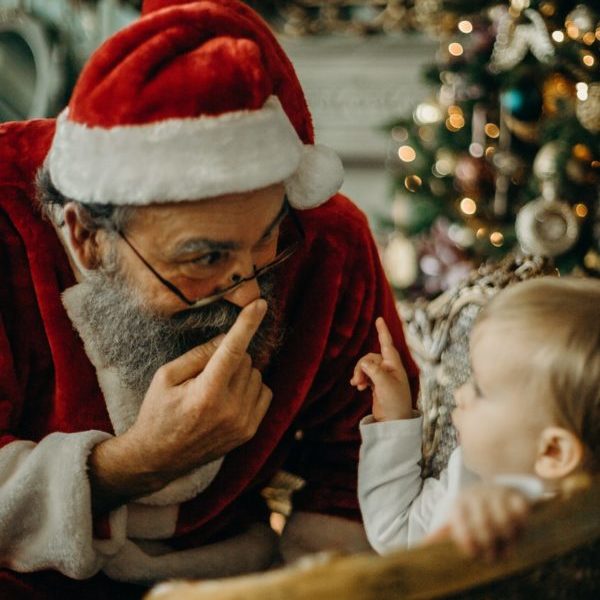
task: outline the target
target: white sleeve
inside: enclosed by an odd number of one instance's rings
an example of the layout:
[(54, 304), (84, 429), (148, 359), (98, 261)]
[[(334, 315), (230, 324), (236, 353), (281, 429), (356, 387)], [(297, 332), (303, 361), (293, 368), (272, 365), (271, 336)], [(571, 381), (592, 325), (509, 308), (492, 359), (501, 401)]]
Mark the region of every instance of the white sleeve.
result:
[(404, 420), (374, 422), (371, 417), (367, 417), (359, 424), (362, 438), (358, 474), (358, 494), (366, 532), (371, 545), (380, 554), (410, 546), (421, 540), (429, 531), (432, 517), (441, 498), (446, 494), (447, 484), (446, 472), (439, 480), (432, 478), (421, 480), (421, 469), (422, 417)]
[(57, 570), (71, 578), (82, 579), (93, 576), (125, 543), (127, 510), (124, 506), (109, 514), (111, 539), (94, 540), (91, 506), (91, 493), (87, 470), (88, 456), (93, 447), (111, 435), (98, 431), (87, 431), (79, 433), (52, 433), (37, 443), (19, 440), (9, 443), (0, 450), (0, 565), (19, 572), (28, 572), (46, 569)]

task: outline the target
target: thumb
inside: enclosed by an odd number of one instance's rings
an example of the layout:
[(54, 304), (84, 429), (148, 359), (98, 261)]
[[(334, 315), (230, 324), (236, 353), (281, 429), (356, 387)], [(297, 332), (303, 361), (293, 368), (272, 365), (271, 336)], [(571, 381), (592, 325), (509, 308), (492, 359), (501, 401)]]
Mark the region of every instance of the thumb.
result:
[(195, 377), (203, 371), (210, 359), (216, 351), (225, 336), (226, 335), (222, 334), (201, 345), (196, 346), (187, 352), (162, 367), (168, 385), (175, 386)]

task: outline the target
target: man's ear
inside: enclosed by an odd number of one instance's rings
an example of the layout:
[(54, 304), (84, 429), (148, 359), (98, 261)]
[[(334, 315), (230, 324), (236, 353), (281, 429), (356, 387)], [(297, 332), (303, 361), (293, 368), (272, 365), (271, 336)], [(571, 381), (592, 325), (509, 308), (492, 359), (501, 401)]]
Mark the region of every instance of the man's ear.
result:
[(75, 203), (67, 203), (64, 208), (63, 216), (68, 232), (68, 236), (71, 248), (79, 265), (86, 269), (94, 269), (98, 267), (100, 260), (100, 254), (98, 246), (97, 231), (86, 226), (85, 221), (81, 214), (80, 209)]
[(572, 432), (564, 428), (556, 426), (552, 426), (544, 429), (540, 435), (538, 453), (535, 465), (535, 471), (538, 476), (544, 479), (555, 480), (565, 477), (573, 472), (582, 464), (584, 453), (584, 448), (580, 439)]

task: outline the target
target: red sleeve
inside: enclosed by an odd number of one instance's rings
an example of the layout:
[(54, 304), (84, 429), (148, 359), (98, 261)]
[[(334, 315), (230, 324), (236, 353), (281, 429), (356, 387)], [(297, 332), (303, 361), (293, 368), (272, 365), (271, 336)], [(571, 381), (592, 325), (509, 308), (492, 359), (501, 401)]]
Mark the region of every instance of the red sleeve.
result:
[(37, 314), (27, 254), (20, 235), (10, 217), (11, 210), (21, 204), (30, 202), (26, 200), (32, 192), (34, 175), (37, 167), (42, 161), (53, 132), (53, 121), (35, 120), (0, 124), (0, 447), (17, 439), (26, 397), (37, 392), (38, 387), (43, 385), (43, 367), (36, 373), (32, 372), (35, 352), (32, 348), (31, 339), (41, 327)]
[[(26, 266), (25, 254), (15, 231), (0, 204), (0, 383), (0, 448), (17, 439), (16, 433), (20, 419), (27, 389), (29, 353), (26, 343), (22, 343), (17, 340), (17, 328), (27, 328), (30, 324), (28, 307), (24, 305), (20, 311), (17, 304), (22, 297), (21, 291), (31, 287), (31, 283)], [(16, 198), (14, 190), (5, 189), (0, 190), (5, 198), (10, 194)], [(16, 282), (14, 274), (19, 273)]]
[[(306, 479), (306, 487), (294, 496), (294, 509), (325, 513), (360, 520), (357, 496), (357, 468), (360, 439), (358, 424), (363, 417), (371, 412), (371, 395), (368, 391), (359, 392), (349, 384), (357, 360), (367, 352), (380, 352), (375, 323), (377, 317), (382, 316), (386, 320), (407, 371), (415, 404), (418, 391), (418, 370), (407, 348), (392, 292), (381, 267), (378, 252), (364, 216), (354, 207), (351, 226), (345, 229), (332, 241), (343, 265), (335, 276), (342, 282), (335, 293), (336, 299), (326, 350), (311, 391), (318, 398), (312, 400), (303, 417), (304, 425), (297, 437), (302, 437), (294, 447), (286, 468)], [(339, 236), (346, 239), (347, 247), (340, 246)], [(327, 293), (334, 294), (331, 286)]]

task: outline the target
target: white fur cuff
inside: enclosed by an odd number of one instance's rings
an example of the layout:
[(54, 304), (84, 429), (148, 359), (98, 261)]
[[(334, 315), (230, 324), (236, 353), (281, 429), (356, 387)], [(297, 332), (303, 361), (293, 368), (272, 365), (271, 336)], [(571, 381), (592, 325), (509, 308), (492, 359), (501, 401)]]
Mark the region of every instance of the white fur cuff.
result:
[(96, 543), (93, 537), (90, 489), (87, 472), (87, 461), (91, 448), (111, 436), (98, 430), (78, 433), (52, 433), (36, 444), (29, 441), (14, 441), (0, 450), (0, 554), (4, 566), (19, 572), (28, 572), (46, 569), (57, 570), (71, 578), (80, 579), (90, 577), (99, 571), (108, 558), (117, 552), (125, 541), (126, 507), (111, 513), (111, 526), (121, 531), (114, 531), (111, 539)]

